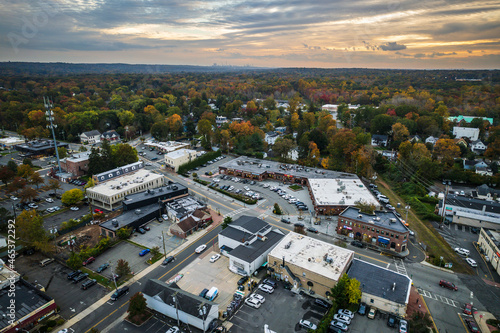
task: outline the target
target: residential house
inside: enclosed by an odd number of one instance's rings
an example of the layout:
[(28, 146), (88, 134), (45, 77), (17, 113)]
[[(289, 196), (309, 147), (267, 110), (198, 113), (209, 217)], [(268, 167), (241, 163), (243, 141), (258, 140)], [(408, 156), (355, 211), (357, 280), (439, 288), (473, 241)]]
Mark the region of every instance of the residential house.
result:
[(211, 215), (206, 211), (202, 209), (197, 209), (191, 214), (183, 218), (177, 223), (173, 224), (170, 228), (170, 233), (180, 238), (184, 239), (195, 231), (199, 230), (200, 228), (204, 228), (211, 223), (212, 219)]
[(412, 135), (409, 137), (409, 141), (413, 143), (421, 142), (422, 140), (419, 135)]
[(434, 136), (429, 136), (425, 141), (425, 143), (429, 143), (433, 145), (435, 145), (438, 139), (439, 138), (432, 137)]
[(493, 174), (492, 169), (488, 167), (476, 167), (475, 173), (484, 176), (492, 176)]
[(480, 140), (475, 140), (470, 143), (470, 147), (473, 152), (477, 154), (483, 154), (487, 148), (487, 146)]
[(468, 141), (467, 143), (466, 139), (462, 138), (455, 138), (454, 141), (456, 145), (461, 145), (466, 148), (468, 147)]
[(223, 125), (223, 124), (228, 122), (227, 117), (223, 116), (217, 116), (216, 119), (216, 125), (219, 127)]
[(272, 131), (265, 134), (265, 142), (269, 143), (267, 144), (270, 145), (274, 145), (276, 141), (279, 137), (279, 134), (276, 132)]
[(492, 188), (485, 184), (481, 185), (476, 188), (478, 198), (481, 199), (492, 201), (496, 198), (500, 198), (500, 190), (499, 190)]
[(470, 170), (474, 171), (478, 168), (487, 168), (488, 166), (488, 164), (484, 161), (475, 160), (471, 160), (463, 159), (463, 168), (466, 170)]
[(100, 142), (101, 134), (98, 130), (91, 130), (93, 131), (84, 132), (80, 134), (80, 140), (82, 144), (93, 144), (98, 143)]
[(371, 145), (374, 146), (378, 146), (385, 147), (388, 145), (388, 141), (389, 139), (387, 135), (380, 135), (374, 134), (373, 136), (372, 134)]
[(119, 141), (120, 139), (120, 137), (118, 133), (114, 130), (112, 130), (105, 132), (102, 134), (101, 135), (101, 140), (106, 140), (110, 142)]

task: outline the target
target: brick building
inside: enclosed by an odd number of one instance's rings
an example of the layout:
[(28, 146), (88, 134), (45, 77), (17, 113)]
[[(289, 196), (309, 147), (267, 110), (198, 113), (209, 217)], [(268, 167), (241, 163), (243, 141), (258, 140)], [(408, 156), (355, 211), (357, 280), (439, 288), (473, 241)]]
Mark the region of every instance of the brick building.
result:
[(73, 176), (78, 177), (84, 176), (88, 172), (88, 168), (89, 158), (90, 152), (85, 152), (81, 153), (73, 154), (72, 155), (60, 160), (61, 168), (65, 171), (72, 174)]
[(367, 214), (360, 211), (360, 209), (353, 207), (348, 207), (340, 214), (338, 220), (337, 233), (359, 240), (369, 245), (378, 247), (392, 251), (404, 255), (408, 255), (408, 243), (409, 231), (399, 218), (392, 211), (375, 211), (374, 214)]

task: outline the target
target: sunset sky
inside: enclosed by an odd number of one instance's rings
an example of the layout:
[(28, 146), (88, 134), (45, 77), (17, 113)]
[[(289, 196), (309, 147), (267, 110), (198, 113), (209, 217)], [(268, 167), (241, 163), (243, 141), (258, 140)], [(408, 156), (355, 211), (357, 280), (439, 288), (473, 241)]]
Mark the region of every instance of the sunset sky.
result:
[(451, 68), (487, 69), (500, 67), (500, 1), (441, 0), (366, 0), (362, 1), (328, 0), (211, 1), (169, 0), (159, 1), (111, 0), (3, 0), (0, 15), (0, 61), (71, 62), (154, 64), (221, 65), (249, 65), (263, 67), (320, 67), (405, 68), (426, 69)]

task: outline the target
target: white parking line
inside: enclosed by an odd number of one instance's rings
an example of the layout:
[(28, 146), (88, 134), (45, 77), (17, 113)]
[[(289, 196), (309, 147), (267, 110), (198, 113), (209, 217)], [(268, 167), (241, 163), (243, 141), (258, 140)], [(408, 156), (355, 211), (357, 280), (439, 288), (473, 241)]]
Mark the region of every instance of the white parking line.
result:
[(456, 308), (460, 308), (461, 307), (461, 303), (452, 299), (436, 294), (434, 294), (429, 291), (424, 290), (419, 288), (418, 290), (420, 294), (424, 296), (425, 297), (432, 299), (454, 307)]

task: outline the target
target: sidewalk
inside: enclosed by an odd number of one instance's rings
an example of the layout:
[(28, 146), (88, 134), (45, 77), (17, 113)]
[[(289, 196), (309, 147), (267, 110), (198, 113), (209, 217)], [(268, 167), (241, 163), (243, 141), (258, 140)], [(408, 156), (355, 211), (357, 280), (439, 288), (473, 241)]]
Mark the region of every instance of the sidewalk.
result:
[(496, 319), (491, 313), (482, 311), (477, 311), (473, 314), (475, 320), (479, 327), (482, 333), (488, 333), (492, 332), (496, 329), (499, 329), (487, 324), (486, 321), (489, 319)]

